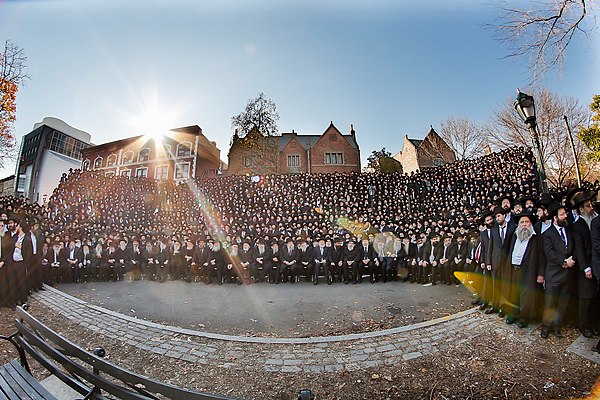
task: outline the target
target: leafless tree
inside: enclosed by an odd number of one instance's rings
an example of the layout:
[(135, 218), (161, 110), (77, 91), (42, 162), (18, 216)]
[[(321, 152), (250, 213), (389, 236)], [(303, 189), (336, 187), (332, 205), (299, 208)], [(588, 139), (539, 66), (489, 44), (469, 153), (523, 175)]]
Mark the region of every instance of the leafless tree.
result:
[[(543, 160), (545, 164), (549, 184), (556, 186), (562, 186), (574, 173), (574, 161), (572, 152), (568, 143), (568, 135), (564, 121), (564, 116), (567, 116), (574, 131), (576, 127), (584, 125), (589, 118), (589, 114), (574, 98), (561, 98), (545, 89), (533, 94), (535, 102), (538, 132)], [(533, 147), (530, 131), (525, 125), (513, 106), (514, 99), (509, 98), (501, 108), (495, 111), (487, 130), (490, 144), (496, 148), (505, 148), (517, 145)], [(574, 137), (577, 157), (581, 159), (585, 149), (578, 139)]]
[(533, 80), (538, 76), (542, 75), (550, 69), (562, 67), (567, 48), (577, 36), (587, 36), (590, 30), (595, 29), (595, 19), (591, 17), (592, 4), (597, 0), (542, 0), (538, 1), (524, 2), (522, 7), (509, 6), (507, 2), (500, 3), (500, 15), (496, 22), (492, 25), (496, 30), (500, 41), (509, 44), (510, 48), (507, 58), (518, 57), (516, 58), (527, 57)]
[(483, 155), (484, 146), (487, 144), (487, 137), (484, 129), (480, 126), (476, 124), (464, 117), (455, 117), (451, 116), (442, 122), (441, 126), (440, 135), (454, 151), (458, 160), (469, 159)]

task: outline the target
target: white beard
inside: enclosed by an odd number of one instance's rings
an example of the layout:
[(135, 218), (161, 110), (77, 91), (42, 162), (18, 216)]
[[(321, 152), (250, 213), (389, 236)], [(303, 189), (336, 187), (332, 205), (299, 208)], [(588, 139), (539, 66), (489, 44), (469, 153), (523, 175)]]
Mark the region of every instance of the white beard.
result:
[(517, 228), (517, 238), (522, 242), (529, 239), (534, 234), (534, 230), (532, 226), (529, 228), (520, 228), (522, 227)]

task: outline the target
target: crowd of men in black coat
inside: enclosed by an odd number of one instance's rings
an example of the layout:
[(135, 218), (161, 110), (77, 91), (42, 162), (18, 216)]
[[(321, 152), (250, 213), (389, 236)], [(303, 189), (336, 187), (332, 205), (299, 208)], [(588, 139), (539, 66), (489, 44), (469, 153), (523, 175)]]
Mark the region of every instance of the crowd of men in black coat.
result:
[[(181, 183), (153, 181), (145, 178), (109, 177), (97, 171), (74, 171), (64, 176), (48, 203), (42, 206), (14, 197), (0, 198), (0, 217), (5, 225), (0, 256), (0, 294), (3, 305), (10, 306), (24, 302), (29, 292), (43, 288), (41, 284), (137, 279), (250, 284), (255, 282), (294, 283), (302, 279), (312, 282), (359, 284), (366, 278), (372, 283), (400, 280), (434, 285), (458, 283), (455, 271), (463, 283), (474, 281), (480, 306), (488, 312), (507, 316), (506, 322), (527, 326), (544, 308), (542, 337), (553, 331), (558, 335), (573, 294), (578, 298), (580, 328), (585, 335), (595, 334), (597, 279), (600, 274), (593, 266), (593, 189), (599, 186), (586, 184), (587, 191), (555, 194), (554, 198), (538, 196), (533, 154), (521, 147), (410, 174), (307, 174), (254, 177), (234, 176)], [(556, 228), (565, 251), (553, 252), (560, 244), (549, 227), (562, 225), (563, 215), (568, 216), (564, 242)]]

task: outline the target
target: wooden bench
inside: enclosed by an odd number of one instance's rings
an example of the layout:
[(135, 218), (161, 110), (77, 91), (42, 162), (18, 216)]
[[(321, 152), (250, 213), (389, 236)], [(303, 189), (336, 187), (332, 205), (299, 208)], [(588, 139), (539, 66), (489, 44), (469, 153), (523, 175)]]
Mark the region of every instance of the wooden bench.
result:
[(0, 400), (27, 399), (55, 399), (32, 375), (27, 359), (27, 353), (47, 370), (79, 394), (84, 399), (99, 399), (114, 398), (130, 400), (156, 400), (160, 398), (183, 400), (211, 400), (218, 399), (227, 400), (231, 398), (188, 390), (140, 375), (122, 368), (103, 359), (104, 350), (98, 348), (90, 353), (61, 336), (46, 326), (19, 306), (17, 310), (18, 317), (15, 321), (17, 331), (13, 335), (0, 337), (12, 343), (19, 353), (19, 359), (0, 367)]

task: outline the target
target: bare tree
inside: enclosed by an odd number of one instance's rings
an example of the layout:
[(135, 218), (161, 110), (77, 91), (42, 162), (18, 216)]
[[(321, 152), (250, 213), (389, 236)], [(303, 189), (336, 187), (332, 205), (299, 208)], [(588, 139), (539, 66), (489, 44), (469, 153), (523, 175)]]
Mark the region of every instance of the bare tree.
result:
[(474, 123), (465, 117), (460, 117), (456, 118), (451, 116), (442, 122), (441, 126), (440, 135), (453, 150), (456, 154), (457, 160), (470, 159), (483, 155), (484, 146), (487, 144), (487, 137), (484, 129), (480, 126)]
[(244, 111), (237, 115), (232, 117), (231, 122), (232, 129), (238, 132), (239, 137), (243, 137), (255, 128), (262, 134), (266, 136), (276, 136), (278, 132), (277, 122), (279, 118), (275, 104), (271, 99), (267, 99), (262, 91), (257, 98), (250, 99), (247, 104)]
[[(555, 186), (561, 186), (574, 174), (574, 161), (572, 152), (569, 146), (566, 128), (564, 122), (564, 116), (567, 116), (572, 127), (579, 127), (584, 125), (588, 119), (588, 114), (574, 98), (561, 98), (546, 89), (543, 89), (533, 95), (535, 99), (537, 125), (542, 155), (546, 168), (548, 182)], [(514, 99), (509, 98), (501, 108), (495, 111), (488, 129), (488, 135), (490, 144), (497, 148), (505, 148), (517, 145), (529, 147), (533, 145), (530, 133), (513, 106)], [(576, 152), (578, 160), (585, 150), (579, 139), (575, 138)]]
[(523, 8), (508, 6), (505, 1), (500, 7), (500, 15), (497, 21), (493, 26), (498, 34), (499, 41), (510, 44), (509, 54), (505, 57), (527, 57), (533, 80), (538, 76), (542, 75), (550, 69), (557, 67), (562, 67), (566, 51), (574, 38), (581, 35), (587, 36), (588, 32), (595, 26), (595, 20), (590, 15), (591, 5), (597, 0), (539, 0), (541, 1), (523, 3)]
[(7, 40), (4, 45), (4, 49), (0, 53), (0, 167), (4, 167), (6, 161), (14, 158), (16, 154), (16, 141), (13, 131), (13, 126), (16, 119), (16, 95), (19, 89), (29, 77), (26, 70), (26, 65), (27, 59), (23, 50), (11, 42)]

